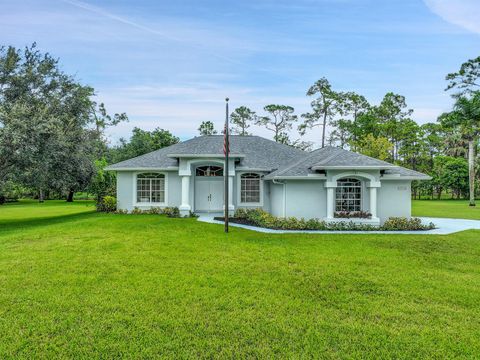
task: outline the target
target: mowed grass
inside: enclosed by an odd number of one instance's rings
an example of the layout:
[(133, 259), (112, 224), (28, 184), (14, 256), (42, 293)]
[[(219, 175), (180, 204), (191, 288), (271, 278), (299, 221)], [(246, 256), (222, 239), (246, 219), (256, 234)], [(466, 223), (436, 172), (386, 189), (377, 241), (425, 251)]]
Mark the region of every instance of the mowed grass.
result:
[(447, 236), (423, 235), (270, 235), (234, 228), (228, 236), (224, 235), (222, 226), (198, 222), (194, 219), (171, 219), (156, 215), (112, 215), (96, 213), (84, 203), (48, 202), (42, 205), (32, 203), (0, 206), (0, 358), (205, 358), (309, 358), (476, 358), (480, 352), (480, 231), (469, 231)]
[(416, 200), (412, 201), (412, 215), (417, 216), (437, 217), (446, 218), (456, 218), (480, 220), (480, 200), (478, 201), (478, 205), (474, 207), (469, 206), (469, 202), (466, 200), (450, 200)]

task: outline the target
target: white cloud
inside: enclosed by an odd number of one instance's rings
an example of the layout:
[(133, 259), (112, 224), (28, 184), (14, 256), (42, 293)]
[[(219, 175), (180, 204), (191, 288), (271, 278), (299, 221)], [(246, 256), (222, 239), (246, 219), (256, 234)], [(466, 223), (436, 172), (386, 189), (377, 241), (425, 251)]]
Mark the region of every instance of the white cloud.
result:
[(476, 0), (423, 0), (430, 10), (448, 22), (480, 35), (480, 1)]

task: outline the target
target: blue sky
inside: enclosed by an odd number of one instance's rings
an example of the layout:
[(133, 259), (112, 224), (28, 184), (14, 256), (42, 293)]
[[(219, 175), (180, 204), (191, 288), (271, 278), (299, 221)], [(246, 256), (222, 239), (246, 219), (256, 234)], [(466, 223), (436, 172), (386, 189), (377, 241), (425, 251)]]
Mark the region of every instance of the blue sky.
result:
[[(359, 92), (376, 104), (388, 90), (405, 95), (409, 106), (414, 109), (414, 119), (420, 123), (435, 120), (438, 114), (450, 107), (451, 99), (444, 91), (446, 73), (457, 70), (461, 63), (480, 54), (480, 0), (249, 0), (235, 1), (193, 0), (155, 1), (1, 0), (0, 26), (1, 43), (5, 45), (24, 46), (36, 41), (40, 49), (60, 58), (63, 69), (96, 89), (99, 101), (104, 101), (109, 112), (127, 112), (130, 121), (108, 131), (112, 144), (120, 137), (128, 137), (133, 126), (148, 129), (162, 127), (185, 139), (195, 135), (201, 121), (211, 120), (221, 129), (224, 115), (224, 98), (229, 95), (232, 107), (247, 105), (261, 114), (263, 106), (270, 103), (279, 103), (293, 106), (299, 114), (309, 109), (309, 99), (304, 95), (307, 89), (318, 77), (327, 76), (335, 89)], [(319, 141), (319, 129), (307, 135), (306, 140)], [(271, 136), (265, 129), (255, 127), (254, 132), (260, 135)], [(292, 137), (297, 138), (298, 134), (293, 130)]]

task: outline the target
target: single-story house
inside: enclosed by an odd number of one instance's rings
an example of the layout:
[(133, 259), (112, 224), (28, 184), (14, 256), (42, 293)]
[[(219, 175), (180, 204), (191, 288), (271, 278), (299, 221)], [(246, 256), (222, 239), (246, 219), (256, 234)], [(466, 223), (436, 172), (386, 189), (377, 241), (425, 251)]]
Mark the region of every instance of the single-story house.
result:
[(339, 222), (339, 215), (349, 212), (367, 212), (371, 214), (370, 219), (356, 219), (355, 221), (376, 224), (383, 223), (387, 218), (396, 216), (411, 217), (411, 180), (430, 180), (430, 176), (363, 155), (335, 147), (325, 147), (311, 152), (307, 152), (257, 136), (230, 136), (229, 174), (224, 174), (223, 135), (198, 137), (137, 157), (107, 167), (107, 170), (117, 171), (117, 200), (119, 209), (130, 210), (135, 208), (146, 209), (153, 207), (179, 207), (182, 215), (205, 212), (218, 213), (224, 211), (224, 176), (228, 175), (229, 186), (228, 209), (231, 214), (238, 208), (261, 208), (278, 217), (316, 218)]

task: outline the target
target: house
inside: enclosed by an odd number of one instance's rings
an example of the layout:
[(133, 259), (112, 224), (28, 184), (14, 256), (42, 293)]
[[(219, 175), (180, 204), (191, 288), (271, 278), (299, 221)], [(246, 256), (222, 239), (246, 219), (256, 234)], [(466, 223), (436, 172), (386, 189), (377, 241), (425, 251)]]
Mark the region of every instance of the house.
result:
[[(347, 212), (368, 212), (372, 216), (368, 219), (354, 219), (357, 223), (382, 224), (389, 217), (398, 216), (411, 217), (411, 180), (430, 180), (427, 175), (366, 156), (335, 147), (326, 147), (311, 152), (307, 152), (257, 136), (231, 136), (228, 180), (230, 189), (228, 203), (229, 212), (233, 215), (234, 209), (260, 207), (278, 217), (318, 218), (333, 221), (341, 220), (338, 216)], [(182, 215), (188, 215), (190, 211), (197, 213), (206, 212), (222, 212), (224, 205), (224, 175), (223, 135), (198, 137), (134, 158), (109, 166), (106, 170), (117, 171), (117, 200), (119, 209), (131, 210), (136, 207), (143, 209), (153, 207), (178, 206)]]

